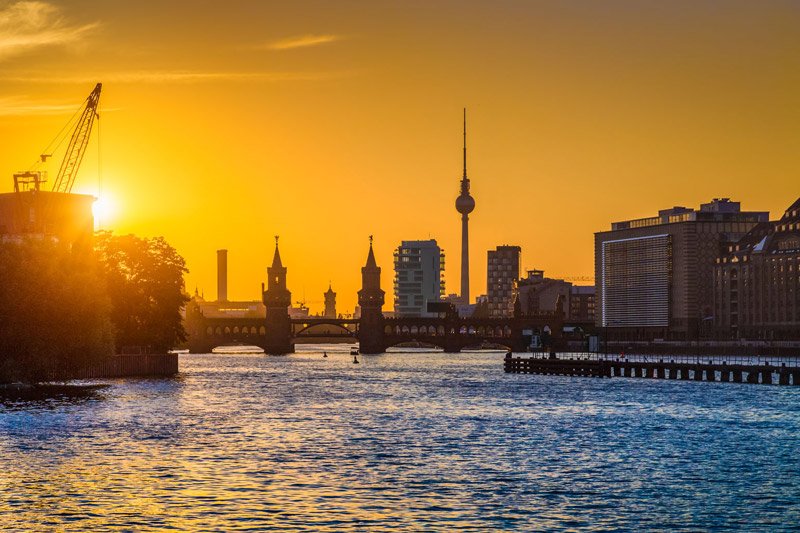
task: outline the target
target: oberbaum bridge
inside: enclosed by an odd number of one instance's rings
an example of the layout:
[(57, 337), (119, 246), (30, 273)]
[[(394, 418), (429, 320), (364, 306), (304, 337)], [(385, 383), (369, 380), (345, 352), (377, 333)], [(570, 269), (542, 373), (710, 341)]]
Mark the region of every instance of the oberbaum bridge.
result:
[(387, 317), (383, 316), (384, 294), (380, 281), (381, 269), (376, 263), (371, 238), (366, 264), (361, 270), (362, 284), (358, 294), (358, 303), (361, 310), (360, 317), (351, 319), (319, 317), (290, 318), (291, 294), (286, 285), (287, 269), (282, 263), (277, 241), (272, 266), (267, 268), (268, 279), (266, 289), (262, 282), (262, 299), (267, 311), (263, 318), (204, 316), (201, 307), (190, 303), (187, 307), (186, 326), (189, 350), (193, 353), (209, 353), (214, 347), (230, 345), (251, 345), (261, 347), (267, 354), (280, 355), (294, 352), (294, 341), (351, 338), (358, 341), (360, 354), (381, 354), (390, 347), (406, 343), (421, 343), (442, 348), (445, 352), (456, 353), (467, 347), (495, 345), (519, 352), (528, 350), (532, 337), (550, 331), (555, 344), (560, 338), (564, 317), (563, 303), (556, 310), (523, 315), (516, 301), (512, 318), (474, 318), (460, 317), (452, 304), (443, 303), (432, 306), (439, 316), (423, 317)]

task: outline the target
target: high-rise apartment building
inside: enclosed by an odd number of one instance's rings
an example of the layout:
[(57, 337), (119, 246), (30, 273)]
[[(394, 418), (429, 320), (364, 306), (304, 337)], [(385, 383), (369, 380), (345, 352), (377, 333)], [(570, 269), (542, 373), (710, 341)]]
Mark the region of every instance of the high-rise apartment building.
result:
[(800, 198), (786, 210), (778, 221), (760, 223), (735, 244), (730, 245), (726, 251), (717, 259), (715, 269), (715, 304), (713, 318), (716, 336), (728, 339), (744, 338), (770, 340), (775, 339), (800, 340)]
[(435, 240), (424, 240), (422, 241), (403, 241), (394, 254), (394, 267), (395, 271), (394, 288), (395, 303), (394, 301), (395, 316), (417, 317), (430, 315), (426, 312), (428, 302), (440, 301), (445, 294), (444, 271), (445, 266), (444, 253)]
[(680, 207), (659, 211), (658, 216), (613, 223), (611, 230), (595, 233), (595, 266), (597, 309), (597, 325), (605, 328), (610, 339), (649, 340), (659, 338), (674, 340), (692, 340), (696, 338), (703, 318), (713, 316), (714, 296), (714, 267), (716, 259), (727, 246), (738, 241), (758, 223), (768, 221), (768, 212), (742, 212), (739, 203), (723, 198), (702, 205), (698, 210)]
[(521, 247), (516, 246), (502, 245), (493, 250), (488, 251), (487, 276), (487, 287), (488, 309), (490, 317), (509, 317), (513, 315), (514, 298), (516, 285), (520, 272), (520, 265)]

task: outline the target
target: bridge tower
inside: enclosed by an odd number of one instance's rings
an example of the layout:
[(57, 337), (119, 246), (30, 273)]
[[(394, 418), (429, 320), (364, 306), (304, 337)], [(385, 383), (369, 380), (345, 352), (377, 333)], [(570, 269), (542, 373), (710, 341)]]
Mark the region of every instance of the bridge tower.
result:
[(336, 292), (333, 291), (329, 281), (329, 288), (324, 294), (324, 318), (331, 318), (335, 319), (337, 317), (336, 308)]
[(266, 321), (265, 325), (266, 335), (264, 349), (267, 354), (276, 355), (281, 355), (293, 352), (292, 335), (292, 329), (288, 309), (291, 304), (291, 292), (287, 289), (286, 280), (287, 268), (282, 265), (278, 244), (278, 235), (275, 239), (276, 243), (272, 266), (267, 268), (268, 279), (267, 284), (267, 289), (263, 291), (263, 302), (266, 308)]
[(373, 237), (369, 236), (370, 246), (366, 264), (362, 269), (362, 287), (358, 294), (358, 300), (361, 311), (358, 336), (361, 354), (376, 354), (385, 352), (384, 324), (382, 309), (385, 293), (380, 287), (381, 268), (377, 266), (372, 245)]

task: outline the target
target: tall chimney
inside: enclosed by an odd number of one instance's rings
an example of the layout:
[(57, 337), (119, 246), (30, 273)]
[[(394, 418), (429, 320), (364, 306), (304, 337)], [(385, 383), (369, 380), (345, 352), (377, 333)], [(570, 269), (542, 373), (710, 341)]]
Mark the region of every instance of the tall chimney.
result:
[(224, 302), (228, 301), (227, 290), (227, 249), (221, 249), (217, 251), (217, 300), (220, 302)]

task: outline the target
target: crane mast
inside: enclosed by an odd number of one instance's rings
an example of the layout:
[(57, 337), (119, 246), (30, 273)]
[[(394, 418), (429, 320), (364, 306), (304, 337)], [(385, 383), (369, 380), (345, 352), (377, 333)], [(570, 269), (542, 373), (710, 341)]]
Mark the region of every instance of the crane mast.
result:
[(99, 117), (97, 110), (102, 84), (98, 82), (94, 89), (86, 99), (86, 104), (71, 136), (68, 146), (52, 188), (53, 192), (71, 193), (76, 176), (87, 147), (94, 120)]

